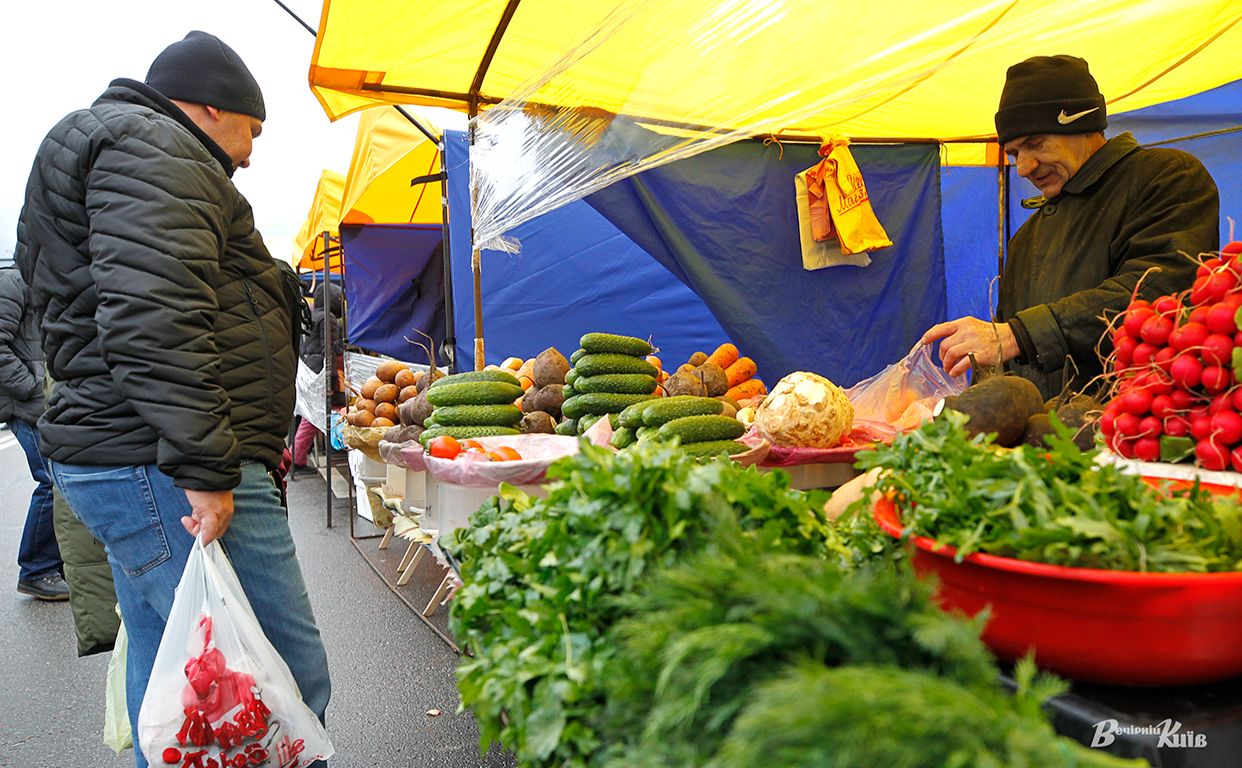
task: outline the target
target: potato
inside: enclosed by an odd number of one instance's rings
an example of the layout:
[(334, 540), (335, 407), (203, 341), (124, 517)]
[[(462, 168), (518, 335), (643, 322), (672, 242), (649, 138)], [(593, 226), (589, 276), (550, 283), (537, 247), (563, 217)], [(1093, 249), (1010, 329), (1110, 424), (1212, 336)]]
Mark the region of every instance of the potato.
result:
[(414, 372), (407, 368), (402, 368), (395, 376), (392, 383), (403, 389), (411, 386), (416, 383), (416, 377)]
[(359, 411), (354, 414), (354, 419), (351, 423), (355, 426), (360, 427), (370, 427), (374, 423), (375, 417), (370, 411)]
[(403, 403), (410, 399), (417, 396), (419, 392), (416, 385), (408, 385), (401, 389), (397, 399), (397, 403)]
[(355, 409), (359, 411), (367, 411), (374, 414), (376, 406), (376, 401), (369, 399), (357, 399), (354, 404)]
[(369, 426), (376, 428), (385, 427), (391, 427), (395, 426), (394, 422), (389, 419), (381, 417), (375, 417)]
[(398, 413), (397, 406), (390, 402), (381, 402), (376, 404), (374, 414), (377, 419), (382, 418), (387, 419), (395, 423), (398, 419)]
[(384, 384), (375, 390), (374, 397), (376, 402), (392, 403), (396, 402), (399, 396), (400, 390), (395, 384)]
[(408, 370), (408, 366), (398, 361), (392, 360), (386, 360), (377, 366), (375, 376), (385, 383), (393, 383), (398, 373), (402, 370)]
[(377, 377), (369, 377), (363, 385), (360, 391), (361, 397), (367, 399), (373, 399), (375, 391), (385, 383)]

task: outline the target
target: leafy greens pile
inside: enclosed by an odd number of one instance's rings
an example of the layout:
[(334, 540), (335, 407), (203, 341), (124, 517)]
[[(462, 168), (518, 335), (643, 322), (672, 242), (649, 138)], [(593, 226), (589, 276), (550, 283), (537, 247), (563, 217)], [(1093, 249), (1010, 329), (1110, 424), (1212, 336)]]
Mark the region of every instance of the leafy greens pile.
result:
[(1035, 562), (1116, 570), (1166, 572), (1209, 572), (1242, 570), (1242, 505), (1236, 497), (1214, 495), (1195, 484), (1188, 488), (1154, 488), (1141, 478), (1123, 473), (1117, 466), (1097, 464), (1094, 451), (1083, 451), (1074, 444), (1069, 431), (1057, 423), (1055, 435), (1048, 438), (1051, 450), (1022, 446), (1011, 450), (995, 447), (989, 435), (969, 436), (964, 428), (965, 416), (947, 409), (939, 418), (897, 438), (891, 445), (858, 454), (860, 468), (887, 467), (876, 487), (893, 494), (907, 530), (956, 548), (959, 559), (977, 551)]
[(614, 631), (621, 648), (608, 667), (610, 768), (725, 768), (843, 766), (1002, 768), (1146, 765), (1141, 761), (1122, 760), (1056, 736), (1039, 706), (1065, 688), (1061, 680), (1037, 674), (1029, 658), (1016, 667), (1018, 690), (1012, 696), (1001, 689), (991, 657), (978, 638), (981, 621), (969, 623), (942, 613), (930, 603), (930, 586), (912, 579), (908, 570), (866, 567), (851, 573), (826, 560), (800, 555), (766, 553), (743, 545), (726, 524), (718, 527), (709, 545), (700, 553), (654, 575), (623, 602), (633, 611)]
[(615, 598), (628, 592), (652, 569), (674, 562), (681, 552), (700, 548), (715, 518), (733, 516), (747, 545), (770, 552), (792, 552), (844, 560), (849, 554), (820, 514), (826, 494), (790, 490), (787, 475), (739, 468), (730, 461), (687, 462), (681, 451), (652, 442), (617, 454), (584, 443), (581, 452), (551, 466), (548, 497), (534, 500), (512, 489), (494, 498), (472, 516), (469, 527), (458, 530), (450, 548), (460, 563), (464, 585), (457, 593), (450, 614), (450, 628), (475, 656), (462, 658), (457, 674), (463, 705), (473, 709), (484, 746), (498, 740), (527, 765), (586, 766), (597, 760), (603, 745), (604, 671), (617, 647), (607, 635), (624, 610)]

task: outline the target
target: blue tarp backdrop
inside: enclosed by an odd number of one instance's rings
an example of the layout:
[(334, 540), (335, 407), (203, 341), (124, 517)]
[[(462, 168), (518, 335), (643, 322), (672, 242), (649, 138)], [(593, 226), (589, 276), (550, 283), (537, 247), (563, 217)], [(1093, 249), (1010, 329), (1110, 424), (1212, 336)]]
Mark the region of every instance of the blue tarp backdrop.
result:
[(345, 290), (348, 313), (347, 335), (349, 342), (368, 350), (413, 363), (427, 363), (427, 357), (420, 347), (406, 339), (427, 343), (418, 333), (420, 329), (434, 337), (436, 347), (443, 341), (445, 333), (442, 234), (440, 226), (371, 224), (363, 226), (341, 226), (341, 243), (345, 256)]
[[(522, 241), (522, 252), (516, 255), (487, 251), (482, 254), (483, 325), (487, 363), (499, 363), (507, 356), (530, 357), (553, 345), (567, 357), (578, 347), (578, 340), (585, 332), (602, 331), (652, 338), (668, 365), (685, 361), (693, 351), (724, 342), (727, 335), (695, 294), (586, 203), (579, 200), (522, 225), (510, 233)], [(474, 331), (468, 177), (468, 145), (464, 132), (447, 132), (445, 155), (448, 169), (452, 276), (458, 369), (468, 370), (472, 367)]]

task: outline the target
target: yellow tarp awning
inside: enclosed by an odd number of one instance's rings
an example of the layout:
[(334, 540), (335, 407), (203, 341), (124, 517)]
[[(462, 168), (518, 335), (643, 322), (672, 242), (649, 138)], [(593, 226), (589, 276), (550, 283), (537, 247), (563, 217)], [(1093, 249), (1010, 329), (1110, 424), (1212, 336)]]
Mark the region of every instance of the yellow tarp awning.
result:
[[(307, 218), (295, 239), (294, 246), (294, 258), (298, 270), (323, 270), (324, 240), (322, 235), (325, 231), (330, 233), (333, 237), (337, 236), (340, 219), (342, 195), (345, 179), (340, 173), (325, 169), (322, 173), (314, 194)], [(330, 260), (330, 270), (340, 272), (339, 255), (333, 254)]]
[[(564, 106), (593, 107), (645, 119), (730, 129), (752, 126), (763, 131), (834, 132), (854, 137), (937, 138), (988, 136), (1006, 67), (1029, 56), (1068, 53), (1087, 58), (1113, 114), (1179, 98), (1242, 78), (1242, 4), (1234, 0), (997, 0), (989, 3), (976, 0), (875, 0), (843, 6), (818, 0), (611, 0), (523, 0), (516, 8), (477, 87), (475, 83), (509, 0), (410, 3), (405, 0), (325, 0), (310, 76), (311, 86), (332, 119), (380, 100), (467, 109), (473, 97), (484, 107), (523, 92), (532, 100)], [(528, 82), (551, 73), (552, 88)]]
[(340, 224), (365, 224), (440, 223), (442, 219), (441, 192), (442, 186), (439, 181), (411, 185), (412, 179), (440, 173), (439, 149), (397, 110), (390, 107), (367, 109), (361, 114), (354, 148), (340, 203)]

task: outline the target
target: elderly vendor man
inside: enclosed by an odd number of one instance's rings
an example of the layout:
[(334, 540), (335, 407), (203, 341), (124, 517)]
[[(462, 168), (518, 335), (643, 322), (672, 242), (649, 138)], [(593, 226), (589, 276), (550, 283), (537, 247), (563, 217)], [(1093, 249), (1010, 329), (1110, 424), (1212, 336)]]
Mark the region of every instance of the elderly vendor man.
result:
[(1111, 353), (1111, 339), (1105, 338), (1106, 320), (1125, 309), (1140, 279), (1139, 296), (1149, 299), (1191, 287), (1198, 255), (1219, 249), (1219, 203), (1217, 187), (1201, 162), (1186, 152), (1165, 148), (1142, 148), (1129, 132), (1106, 140), (1107, 107), (1086, 61), (1069, 55), (1032, 57), (1009, 68), (995, 119), (998, 139), (1019, 173), (1041, 193), (1021, 203), (1034, 212), (1010, 241), (1000, 283), (997, 322), (966, 316), (935, 325), (922, 336), (922, 344), (940, 341), (940, 358), (951, 376), (966, 372), (973, 357), (981, 367), (1004, 363), (1011, 370), (1035, 382), (1046, 399), (1064, 390), (1083, 391), (1103, 371), (1100, 356)]

